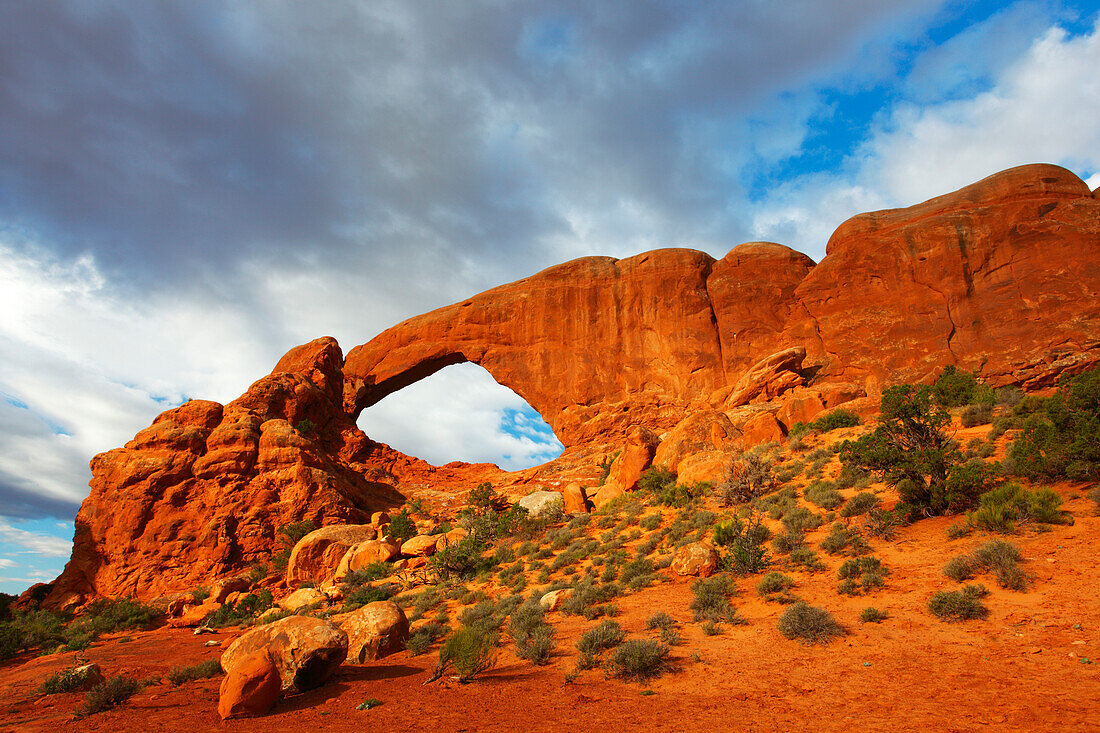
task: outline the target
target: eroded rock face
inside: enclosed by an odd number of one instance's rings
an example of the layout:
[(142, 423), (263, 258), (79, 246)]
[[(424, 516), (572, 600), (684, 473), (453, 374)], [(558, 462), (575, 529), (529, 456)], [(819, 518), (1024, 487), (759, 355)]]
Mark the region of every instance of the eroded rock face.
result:
[(806, 349), (808, 370), (817, 380), (853, 382), (872, 393), (888, 382), (924, 380), (951, 362), (1000, 383), (1048, 384), (1065, 368), (1081, 369), (1100, 361), (1100, 204), (1080, 179), (1056, 165), (1028, 165), (1002, 172), (961, 190), (909, 208), (863, 214), (843, 223), (830, 240), (827, 257), (818, 265), (791, 249), (770, 243), (740, 244), (719, 262), (693, 250), (659, 250), (623, 260), (584, 257), (399, 324), (349, 353), (345, 371), (345, 406), (352, 413), (451, 363), (476, 361), (538, 409), (567, 447), (624, 433), (638, 423), (662, 432), (681, 420), (691, 403), (737, 382), (751, 365), (768, 355), (791, 348)]
[(806, 346), (810, 358), (825, 367), (819, 377), (876, 385), (928, 379), (947, 363), (980, 373), (995, 384), (1014, 382), (1029, 386), (1050, 385), (1064, 367), (1081, 369), (1100, 360), (1100, 205), (1085, 184), (1071, 172), (1053, 165), (1028, 165), (1004, 171), (960, 190), (908, 208), (861, 214), (842, 224), (828, 241), (827, 256), (796, 288), (797, 307), (783, 333), (788, 341)]
[(309, 518), (316, 524), (366, 522), (374, 512), (404, 501), (391, 485), (364, 478), (373, 455), (390, 450), (369, 440), (342, 409), (341, 351), (333, 338), (322, 338), (291, 350), (267, 377), (258, 380), (242, 397), (226, 405), (195, 399), (163, 413), (124, 447), (95, 456), (92, 461), (91, 492), (77, 516), (73, 555), (45, 602), (49, 607), (71, 605), (98, 595), (145, 599), (206, 584), (269, 558), (276, 545), (277, 527)]
[[(1065, 370), (1078, 371), (1100, 363), (1100, 202), (1080, 179), (1056, 165), (1030, 165), (1005, 171), (948, 195), (904, 209), (861, 214), (838, 228), (820, 265), (779, 244), (741, 244), (720, 260), (690, 249), (662, 249), (621, 260), (595, 256), (569, 262), (398, 324), (350, 352), (345, 362), (334, 339), (321, 338), (287, 352), (272, 372), (227, 406), (197, 399), (164, 413), (125, 446), (93, 458), (91, 492), (77, 518), (73, 559), (48, 591), (46, 606), (71, 606), (95, 595), (151, 597), (208, 583), (271, 557), (277, 526), (306, 519), (322, 525), (363, 523), (404, 500), (393, 487), (410, 475), (471, 485), (506, 475), (494, 467), (430, 466), (370, 440), (354, 426), (361, 409), (451, 363), (478, 362), (537, 409), (574, 456), (625, 447), (609, 481), (590, 497), (597, 506), (629, 489), (657, 450), (655, 442), (635, 442), (632, 430), (661, 434), (702, 409), (724, 413), (740, 433), (740, 447), (783, 438), (790, 425), (842, 404), (866, 415), (882, 385), (930, 379), (946, 363), (976, 372), (994, 385), (1048, 386)], [(700, 480), (718, 468), (725, 448), (677, 467)], [(572, 463), (566, 481), (587, 481), (596, 467)]]

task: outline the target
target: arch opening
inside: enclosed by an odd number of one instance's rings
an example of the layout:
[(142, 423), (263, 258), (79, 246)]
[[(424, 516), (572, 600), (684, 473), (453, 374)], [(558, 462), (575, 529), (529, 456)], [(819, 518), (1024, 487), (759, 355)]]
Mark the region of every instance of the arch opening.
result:
[(394, 392), (361, 411), (356, 424), (370, 437), (437, 466), (453, 461), (494, 463), (506, 470), (518, 470), (542, 464), (562, 454), (563, 446), (540, 414), (512, 390), (498, 383), (487, 370), (470, 361), (444, 367)]

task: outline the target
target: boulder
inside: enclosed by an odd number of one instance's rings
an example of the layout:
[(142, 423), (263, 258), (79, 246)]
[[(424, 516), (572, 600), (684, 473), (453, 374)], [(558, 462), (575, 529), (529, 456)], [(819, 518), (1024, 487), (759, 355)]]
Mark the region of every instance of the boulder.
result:
[(825, 401), (820, 391), (809, 389), (796, 389), (784, 397), (783, 403), (776, 415), (778, 421), (789, 429), (797, 423), (808, 424), (826, 409)]
[(76, 690), (85, 691), (104, 681), (105, 679), (99, 664), (95, 663), (88, 663), (74, 668), (68, 671), (68, 675), (73, 681), (73, 686), (69, 689)]
[(518, 501), (518, 505), (526, 509), (530, 517), (538, 517), (556, 510), (564, 513), (565, 503), (562, 493), (554, 491), (536, 491), (523, 497)]
[(579, 514), (588, 512), (588, 503), (585, 489), (579, 484), (574, 482), (567, 485), (563, 492), (564, 506), (566, 514)]
[(708, 577), (716, 571), (719, 563), (719, 555), (713, 546), (705, 542), (688, 543), (677, 550), (670, 566), (671, 570), (681, 576), (689, 576)]
[(226, 719), (261, 715), (271, 709), (282, 695), (282, 686), (278, 669), (271, 657), (265, 650), (261, 649), (252, 652), (239, 660), (232, 670), (227, 670), (220, 685), (218, 711), (221, 718)]
[(572, 597), (573, 589), (567, 588), (548, 592), (541, 597), (540, 601), (540, 605), (548, 611), (554, 611), (558, 609), (562, 603)]
[(296, 611), (307, 606), (324, 603), (328, 600), (327, 595), (315, 588), (310, 588), (300, 588), (278, 602), (278, 606), (285, 610), (292, 611)]
[(340, 582), (349, 572), (362, 569), (369, 565), (380, 562), (387, 562), (399, 555), (400, 549), (396, 544), (383, 540), (369, 540), (350, 547), (341, 560), (333, 576), (333, 580)]
[(259, 651), (266, 651), (274, 663), (280, 677), (282, 690), (300, 691), (320, 686), (333, 674), (347, 657), (348, 637), (344, 631), (329, 621), (305, 616), (290, 616), (249, 631), (234, 641), (222, 655), (221, 662), (224, 671), (229, 674), (250, 655)]
[(425, 557), (434, 553), (441, 535), (418, 535), (403, 543), (400, 550), (402, 555), (410, 557)]
[[(658, 437), (649, 428), (637, 427), (631, 431), (628, 443), (612, 463), (610, 470), (604, 485), (601, 489), (608, 488), (605, 497), (613, 495), (616, 488), (620, 493), (634, 490), (642, 473), (650, 467), (659, 443)], [(605, 503), (609, 499), (605, 498), (598, 503)]]
[(347, 633), (349, 641), (347, 661), (357, 663), (379, 659), (404, 649), (409, 635), (409, 623), (402, 609), (393, 601), (377, 601), (366, 605), (341, 618), (339, 622), (341, 628)]
[(377, 530), (369, 525), (329, 525), (306, 535), (295, 544), (288, 562), (286, 578), (288, 586), (296, 587), (307, 580), (318, 584), (333, 577), (343, 557), (351, 547), (376, 538)]
[(731, 448), (737, 444), (741, 433), (725, 413), (715, 410), (701, 410), (692, 413), (679, 422), (667, 435), (663, 436), (654, 456), (653, 463), (675, 471), (678, 464), (685, 456), (702, 451)]
[(626, 493), (619, 485), (605, 484), (597, 489), (592, 499), (592, 503), (597, 510), (607, 503), (616, 499)]

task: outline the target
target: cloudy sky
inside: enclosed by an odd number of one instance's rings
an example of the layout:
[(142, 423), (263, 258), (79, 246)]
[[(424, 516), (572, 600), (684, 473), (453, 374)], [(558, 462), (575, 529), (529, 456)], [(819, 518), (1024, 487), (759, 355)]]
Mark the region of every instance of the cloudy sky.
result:
[[(581, 255), (627, 256), (660, 246), (696, 247), (719, 257), (740, 241), (765, 239), (789, 244), (820, 260), (831, 231), (852, 213), (919, 202), (1016, 164), (1055, 162), (1100, 186), (1100, 28), (1094, 2), (891, 0), (505, 2), (206, 2), (0, 0), (0, 591), (14, 592), (57, 574), (68, 554), (74, 513), (87, 492), (91, 455), (121, 445), (162, 411), (192, 396), (228, 402), (269, 369), (289, 347), (321, 335), (335, 335), (346, 351), (402, 319)], [(368, 410), (359, 423), (372, 437), (431, 460), (493, 460), (511, 468), (539, 463), (559, 449), (536, 413), (474, 365), (449, 368)]]

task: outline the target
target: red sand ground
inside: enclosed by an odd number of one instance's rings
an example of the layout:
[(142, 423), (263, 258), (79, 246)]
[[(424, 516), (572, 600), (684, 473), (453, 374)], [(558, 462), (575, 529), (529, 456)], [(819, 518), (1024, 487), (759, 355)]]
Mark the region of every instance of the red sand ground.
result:
[[(1060, 487), (1077, 522), (1045, 532), (1026, 531), (1009, 538), (1021, 548), (1034, 582), (1026, 594), (1002, 590), (987, 576), (977, 578), (990, 589), (988, 620), (949, 625), (931, 616), (925, 605), (932, 592), (959, 586), (941, 573), (945, 560), (987, 540), (980, 534), (949, 542), (943, 533), (951, 518), (927, 520), (905, 529), (893, 543), (871, 542), (890, 570), (886, 589), (864, 598), (837, 595), (835, 573), (796, 574), (798, 595), (833, 612), (851, 633), (830, 645), (810, 647), (782, 638), (775, 626), (783, 607), (757, 599), (750, 579), (740, 581), (735, 605), (751, 623), (708, 638), (690, 620), (690, 580), (677, 578), (618, 600), (620, 621), (632, 636), (646, 636), (645, 619), (662, 609), (681, 622), (685, 644), (674, 648), (675, 670), (644, 686), (605, 679), (602, 670), (585, 671), (572, 683), (564, 682), (576, 659), (573, 642), (592, 622), (551, 613), (559, 638), (558, 653), (550, 667), (536, 668), (502, 649), (497, 669), (468, 685), (447, 680), (423, 686), (436, 653), (411, 658), (406, 651), (366, 666), (346, 666), (324, 687), (288, 699), (263, 718), (222, 723), (216, 713), (219, 679), (146, 688), (121, 707), (77, 722), (71, 719), (83, 696), (77, 693), (43, 697), (34, 691), (47, 674), (73, 664), (74, 653), (22, 658), (5, 663), (0, 680), (0, 731), (233, 730), (277, 731), (382, 729), (444, 731), (658, 730), (973, 731), (1100, 730), (1100, 609), (1096, 608), (1100, 587), (1100, 521), (1080, 487)], [(132, 642), (106, 637), (84, 653), (106, 672), (140, 678), (215, 657), (222, 649), (202, 647), (212, 636), (165, 628), (132, 635)], [(883, 624), (860, 624), (858, 613), (871, 604), (891, 614)], [(369, 711), (356, 711), (356, 705), (373, 696), (384, 704)], [(230, 630), (216, 635), (224, 644), (238, 632)]]

